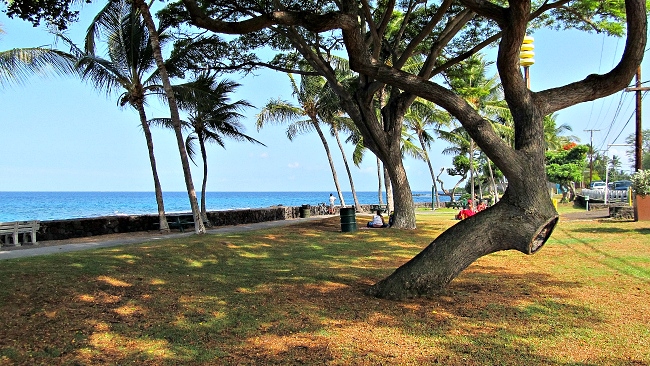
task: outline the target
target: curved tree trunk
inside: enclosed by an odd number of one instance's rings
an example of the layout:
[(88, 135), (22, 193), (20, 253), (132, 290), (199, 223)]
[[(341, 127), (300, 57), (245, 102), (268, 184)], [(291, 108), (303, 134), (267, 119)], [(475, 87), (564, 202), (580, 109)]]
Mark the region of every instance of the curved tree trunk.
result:
[(207, 216), (206, 204), (206, 200), (207, 178), (208, 174), (207, 155), (204, 138), (200, 134), (196, 136), (198, 136), (201, 152), (203, 164), (203, 174), (201, 194), (201, 202), (200, 207), (202, 219), (206, 226), (212, 226)]
[(205, 233), (205, 227), (202, 220), (192, 179), (188, 156), (182, 134), (180, 118), (178, 108), (169, 77), (164, 64), (157, 31), (148, 6), (144, 0), (136, 0), (135, 3), (140, 10), (146, 25), (149, 31), (154, 55), (169, 105), (172, 122), (177, 141), (181, 161), (183, 169), (184, 177), (195, 225), (195, 233), (200, 234)]
[(162, 190), (157, 171), (157, 167), (155, 159), (153, 141), (151, 133), (144, 108), (142, 104), (138, 104), (136, 107), (140, 117), (141, 124), (146, 140), (153, 177), (155, 190), (155, 195), (157, 204), (159, 220), (159, 227), (161, 232), (168, 232), (170, 231), (168, 223), (166, 219)]
[(339, 196), (339, 199), (341, 203), (341, 207), (345, 207), (345, 202), (338, 180), (337, 174), (334, 165), (330, 149), (325, 136), (320, 127), (320, 125), (316, 119), (315, 121), (313, 117), (311, 120), (320, 138), (325, 150), (331, 170), (336, 190)]
[(494, 252), (514, 249), (526, 254), (533, 254), (542, 247), (550, 235), (558, 220), (558, 216), (546, 191), (546, 181), (544, 174), (532, 173), (535, 169), (539, 171), (533, 164), (529, 164), (523, 177), (515, 184), (511, 183), (499, 203), (467, 219), (461, 221), (443, 233), (418, 255), (399, 268), (391, 275), (368, 289), (368, 293), (374, 296), (391, 299), (401, 299), (434, 294), (441, 290), (463, 270), (480, 257)]
[(361, 212), (361, 208), (356, 192), (352, 176), (346, 156), (344, 149), (339, 137), (338, 130), (334, 127), (334, 135), (342, 155), (343, 160), (349, 180), (352, 193), (355, 206), (355, 212)]

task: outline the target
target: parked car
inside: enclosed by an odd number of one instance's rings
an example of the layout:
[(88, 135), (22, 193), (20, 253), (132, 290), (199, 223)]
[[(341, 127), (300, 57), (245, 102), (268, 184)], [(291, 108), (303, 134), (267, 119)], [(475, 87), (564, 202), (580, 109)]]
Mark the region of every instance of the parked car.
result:
[(627, 190), (632, 185), (631, 181), (627, 180), (622, 180), (620, 181), (616, 181), (615, 180), (613, 189), (616, 190)]
[(606, 186), (606, 183), (601, 181), (595, 181), (590, 184), (590, 189), (595, 190), (604, 190)]

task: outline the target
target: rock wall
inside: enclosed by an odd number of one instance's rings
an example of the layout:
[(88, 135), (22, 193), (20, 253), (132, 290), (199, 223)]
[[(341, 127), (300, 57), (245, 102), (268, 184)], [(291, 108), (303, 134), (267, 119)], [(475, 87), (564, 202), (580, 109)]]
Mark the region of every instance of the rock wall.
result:
[[(37, 236), (38, 241), (60, 240), (73, 238), (120, 233), (148, 231), (158, 231), (158, 215), (121, 215), (90, 218), (84, 218), (61, 220), (41, 221)], [(214, 227), (282, 220), (296, 219), (300, 217), (300, 207), (282, 206), (273, 206), (266, 208), (235, 210), (213, 211), (207, 212), (208, 218)], [(327, 209), (316, 206), (309, 206), (310, 216), (324, 215), (328, 212), (320, 212)], [(370, 213), (370, 205), (361, 205), (362, 212)], [(415, 207), (431, 207), (431, 203), (417, 203)], [(335, 208), (335, 214), (338, 215), (339, 207)]]
[[(158, 215), (121, 215), (90, 218), (85, 218), (61, 220), (41, 221), (37, 236), (37, 241), (56, 240), (119, 233), (147, 231), (158, 231)], [(267, 208), (219, 211), (208, 212), (208, 218), (214, 226), (223, 226), (289, 219), (298, 218), (298, 208), (278, 206)]]

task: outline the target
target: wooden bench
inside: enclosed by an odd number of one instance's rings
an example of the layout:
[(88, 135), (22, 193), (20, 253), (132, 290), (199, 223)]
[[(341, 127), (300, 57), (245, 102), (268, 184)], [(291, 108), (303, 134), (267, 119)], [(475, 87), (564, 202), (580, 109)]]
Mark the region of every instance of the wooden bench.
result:
[(12, 237), (12, 245), (17, 246), (21, 246), (21, 242), (19, 240), (19, 234), (23, 234), (23, 242), (27, 242), (25, 236), (29, 234), (32, 244), (37, 244), (36, 235), (36, 231), (39, 229), (40, 225), (38, 221), (18, 221), (16, 222), (6, 222), (0, 223), (0, 244), (9, 245), (8, 238)]

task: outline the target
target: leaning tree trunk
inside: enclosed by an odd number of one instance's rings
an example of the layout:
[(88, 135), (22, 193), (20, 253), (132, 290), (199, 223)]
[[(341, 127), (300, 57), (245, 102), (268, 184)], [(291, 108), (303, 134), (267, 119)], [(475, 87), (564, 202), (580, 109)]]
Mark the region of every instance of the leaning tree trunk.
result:
[(544, 173), (537, 165), (530, 163), (522, 171), (526, 172), (517, 180), (511, 181), (502, 199), (495, 205), (467, 219), (461, 221), (443, 233), (418, 255), (396, 270), (393, 274), (369, 288), (368, 293), (381, 298), (398, 299), (434, 294), (441, 290), (463, 270), (480, 257), (495, 252), (514, 249), (526, 254), (533, 254), (542, 247), (550, 235), (558, 220), (558, 216), (546, 191), (546, 181)]
[(142, 104), (137, 104), (136, 108), (140, 116), (141, 124), (146, 140), (153, 177), (155, 190), (155, 195), (157, 204), (159, 220), (159, 227), (161, 232), (168, 232), (170, 231), (165, 212), (162, 190), (157, 171), (157, 167), (155, 159), (153, 141), (151, 133), (144, 108)]
[(146, 26), (150, 34), (150, 40), (157, 66), (169, 105), (172, 123), (176, 137), (184, 175), (185, 182), (195, 225), (195, 233), (200, 234), (205, 233), (205, 227), (202, 220), (192, 179), (188, 156), (182, 134), (180, 118), (178, 108), (167, 70), (164, 64), (158, 34), (148, 6), (144, 0), (136, 0), (135, 3), (140, 10)]

